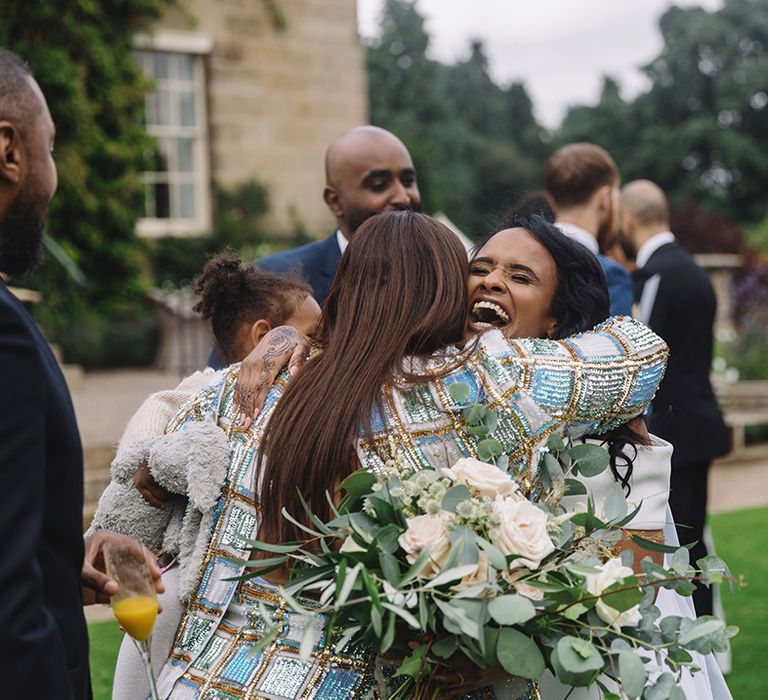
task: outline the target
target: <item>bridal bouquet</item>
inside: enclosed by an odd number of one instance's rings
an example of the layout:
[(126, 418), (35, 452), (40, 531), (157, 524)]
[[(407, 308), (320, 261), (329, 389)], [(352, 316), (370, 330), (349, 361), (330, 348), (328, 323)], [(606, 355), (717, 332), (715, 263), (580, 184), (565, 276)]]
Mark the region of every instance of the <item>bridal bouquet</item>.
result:
[[(287, 512), (283, 514), (307, 534), (306, 541), (274, 545), (252, 541), (252, 548), (269, 553), (265, 559), (248, 562), (260, 572), (290, 564), (293, 579), (280, 590), (291, 609), (308, 614), (327, 613), (336, 648), (359, 642), (405, 655), (388, 694), (390, 698), (435, 697), (433, 677), (460, 652), (479, 668), (501, 667), (510, 675), (536, 681), (547, 668), (567, 686), (600, 686), (606, 698), (684, 698), (677, 682), (683, 669), (693, 665), (692, 652), (724, 651), (736, 631), (714, 618), (663, 617), (653, 601), (659, 587), (691, 595), (694, 578), (710, 584), (730, 577), (724, 563), (712, 555), (691, 566), (686, 548), (673, 549), (636, 536), (635, 540), (648, 550), (671, 552), (669, 567), (644, 558), (639, 576), (632, 571), (631, 551), (615, 552), (623, 527), (633, 518), (621, 487), (616, 483), (598, 509), (590, 498), (583, 512), (566, 512), (560, 502), (565, 494), (587, 493), (578, 476), (593, 476), (609, 466), (606, 450), (591, 444), (568, 445), (553, 435), (543, 450), (537, 479), (524, 490), (508, 471), (495, 441), (487, 435), (480, 443), (479, 453), (496, 463), (464, 458), (441, 470), (410, 471), (395, 457), (380, 475), (358, 470), (341, 484), (345, 496), (330, 522), (322, 522), (306, 507), (310, 525), (304, 525)], [(492, 434), (494, 415), (481, 406), (466, 407), (465, 415), (480, 436)], [(296, 598), (310, 593), (320, 602), (307, 611)]]

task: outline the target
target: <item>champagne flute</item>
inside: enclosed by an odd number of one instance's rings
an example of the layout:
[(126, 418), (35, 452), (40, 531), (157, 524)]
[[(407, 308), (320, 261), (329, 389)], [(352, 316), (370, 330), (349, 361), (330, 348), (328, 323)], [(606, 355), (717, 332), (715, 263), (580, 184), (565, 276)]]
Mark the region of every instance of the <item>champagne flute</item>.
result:
[(119, 590), (111, 599), (113, 613), (126, 632), (133, 640), (144, 663), (150, 688), (152, 700), (159, 700), (155, 677), (151, 664), (151, 635), (158, 609), (155, 586), (147, 565), (145, 551), (142, 545), (135, 542), (117, 543), (109, 542), (104, 544), (103, 551), (106, 570), (107, 574), (119, 584)]

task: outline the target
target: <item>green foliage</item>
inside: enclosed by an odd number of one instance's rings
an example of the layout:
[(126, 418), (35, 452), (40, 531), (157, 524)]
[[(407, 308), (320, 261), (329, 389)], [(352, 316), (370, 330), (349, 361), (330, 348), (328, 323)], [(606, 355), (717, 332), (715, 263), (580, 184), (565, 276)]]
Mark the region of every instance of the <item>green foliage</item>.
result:
[(49, 104), (57, 128), (56, 151), (59, 186), (48, 216), (48, 231), (86, 275), (85, 287), (77, 287), (58, 263), (48, 258), (29, 282), (43, 292), (44, 301), (37, 311), (39, 320), (55, 336), (75, 320), (85, 322), (97, 317), (142, 315), (137, 303), (145, 284), (140, 270), (141, 250), (134, 233), (136, 221), (143, 209), (143, 190), (140, 178), (145, 155), (153, 146), (143, 127), (144, 96), (147, 85), (132, 59), (132, 37), (158, 16), (171, 0), (102, 0), (98, 2), (83, 0), (32, 2), (8, 0), (0, 4), (0, 44), (12, 49), (30, 64)]
[(468, 59), (450, 67), (426, 57), (429, 41), (422, 17), (414, 5), (403, 0), (386, 0), (381, 21), (381, 34), (367, 49), (371, 122), (391, 130), (403, 140), (411, 152), (419, 174), (419, 184), (424, 211), (443, 211), (463, 229), (472, 234), (485, 231), (510, 205), (514, 199), (538, 184), (540, 165), (534, 158), (543, 157), (540, 127), (534, 117), (531, 101), (524, 86), (518, 82), (502, 89), (491, 80), (482, 42), (473, 42)]
[(260, 220), (269, 208), (268, 190), (261, 184), (252, 180), (230, 191), (219, 189), (215, 192), (214, 220), (212, 230), (208, 235), (188, 238), (177, 238), (169, 237), (146, 241), (145, 245), (155, 285), (177, 287), (190, 284), (201, 272), (208, 259), (225, 248), (235, 249), (246, 259), (251, 260), (273, 252), (269, 246), (263, 251), (265, 236)]
[(768, 67), (768, 0), (725, 0), (722, 8), (710, 13), (700, 7), (671, 7), (661, 18), (659, 24), (664, 44), (661, 54), (643, 69), (652, 84), (649, 90), (630, 102), (622, 100), (616, 82), (607, 77), (597, 105), (570, 109), (557, 136), (557, 143), (590, 140), (606, 147), (618, 162), (624, 180), (651, 176), (669, 195), (674, 208), (691, 200), (706, 211), (716, 211), (736, 221), (757, 221), (766, 215), (763, 184), (768, 176), (768, 164), (761, 153), (768, 137), (767, 100), (765, 74)]

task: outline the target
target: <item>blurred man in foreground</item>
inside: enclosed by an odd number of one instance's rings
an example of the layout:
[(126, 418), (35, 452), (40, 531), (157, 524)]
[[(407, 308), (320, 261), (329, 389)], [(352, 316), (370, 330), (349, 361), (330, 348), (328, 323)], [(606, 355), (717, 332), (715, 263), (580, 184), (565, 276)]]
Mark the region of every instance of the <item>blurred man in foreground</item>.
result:
[[(3, 697), (84, 700), (91, 696), (88, 662), (88, 640), (82, 608), (85, 584), (87, 602), (103, 601), (117, 591), (117, 583), (103, 573), (102, 545), (109, 540), (126, 540), (112, 533), (101, 533), (84, 543), (82, 532), (83, 478), (81, 444), (69, 393), (57, 363), (39, 329), (3, 281), (32, 269), (40, 256), (45, 216), (58, 182), (53, 156), (55, 129), (44, 96), (26, 65), (8, 50), (0, 49), (0, 396), (4, 404), (0, 422), (0, 662)], [(150, 563), (157, 587), (161, 588), (157, 566)]]

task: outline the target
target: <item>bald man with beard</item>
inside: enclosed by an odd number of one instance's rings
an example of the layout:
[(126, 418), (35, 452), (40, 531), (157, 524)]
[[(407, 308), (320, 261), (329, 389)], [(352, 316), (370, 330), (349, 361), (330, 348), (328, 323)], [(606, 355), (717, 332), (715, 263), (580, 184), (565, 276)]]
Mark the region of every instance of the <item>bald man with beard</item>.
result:
[[(669, 344), (670, 358), (666, 373), (654, 400), (648, 422), (650, 431), (673, 444), (670, 504), (681, 544), (697, 543), (690, 552), (693, 563), (707, 554), (703, 533), (706, 517), (708, 470), (713, 459), (729, 452), (729, 437), (709, 379), (713, 348), (713, 326), (716, 308), (716, 298), (708, 275), (677, 242), (670, 228), (667, 200), (661, 189), (649, 180), (636, 180), (625, 185), (621, 192), (620, 209), (622, 229), (637, 249), (637, 268), (633, 276), (640, 320), (647, 324)], [(699, 615), (712, 614), (712, 597), (710, 588), (699, 586), (694, 594), (694, 604)]]
[(341, 134), (327, 149), (325, 161), (326, 184), (323, 194), (324, 200), (336, 219), (337, 227), (326, 239), (258, 260), (257, 265), (274, 272), (281, 273), (295, 271), (300, 273), (312, 287), (315, 299), (322, 306), (328, 294), (339, 261), (348, 241), (367, 218), (382, 211), (397, 209), (419, 209), (420, 199), (415, 170), (410, 154), (403, 143), (389, 131), (378, 127), (367, 125), (351, 129)]

